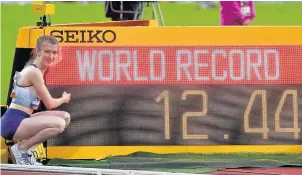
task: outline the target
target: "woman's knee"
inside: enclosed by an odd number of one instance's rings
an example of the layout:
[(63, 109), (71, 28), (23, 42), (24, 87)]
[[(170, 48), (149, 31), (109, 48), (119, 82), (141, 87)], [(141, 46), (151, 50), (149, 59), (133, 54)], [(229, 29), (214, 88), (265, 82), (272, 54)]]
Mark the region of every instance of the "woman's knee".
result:
[(61, 133), (65, 130), (66, 122), (64, 119), (57, 117), (55, 118), (54, 119), (50, 124), (50, 127), (55, 128), (57, 129), (59, 133)]
[(71, 119), (70, 116), (71, 115), (67, 112), (63, 111), (64, 113), (63, 112), (63, 117), (62, 117), (65, 121), (66, 123), (65, 128), (68, 127), (69, 124)]
[(67, 128), (70, 122), (70, 114), (68, 112), (64, 111), (56, 111), (53, 113), (50, 112), (50, 114), (54, 114), (54, 116), (58, 117), (64, 120), (65, 121), (64, 128)]

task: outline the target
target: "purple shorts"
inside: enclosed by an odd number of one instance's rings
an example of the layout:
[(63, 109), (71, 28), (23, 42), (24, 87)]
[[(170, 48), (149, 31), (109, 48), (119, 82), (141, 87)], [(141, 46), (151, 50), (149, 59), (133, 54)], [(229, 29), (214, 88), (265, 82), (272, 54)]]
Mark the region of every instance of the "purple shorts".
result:
[(30, 115), (20, 110), (9, 108), (8, 108), (1, 118), (1, 135), (4, 139), (9, 140), (13, 140), (13, 138), (21, 122), (25, 119), (30, 117)]

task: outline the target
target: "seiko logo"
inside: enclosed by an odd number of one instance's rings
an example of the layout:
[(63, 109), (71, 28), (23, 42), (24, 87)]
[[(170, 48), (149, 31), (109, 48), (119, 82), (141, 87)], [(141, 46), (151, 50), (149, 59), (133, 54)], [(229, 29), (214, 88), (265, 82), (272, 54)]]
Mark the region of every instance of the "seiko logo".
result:
[(62, 43), (111, 43), (115, 41), (116, 39), (116, 34), (114, 31), (110, 30), (54, 30), (50, 32), (51, 35), (57, 38), (57, 39), (60, 43), (64, 42)]

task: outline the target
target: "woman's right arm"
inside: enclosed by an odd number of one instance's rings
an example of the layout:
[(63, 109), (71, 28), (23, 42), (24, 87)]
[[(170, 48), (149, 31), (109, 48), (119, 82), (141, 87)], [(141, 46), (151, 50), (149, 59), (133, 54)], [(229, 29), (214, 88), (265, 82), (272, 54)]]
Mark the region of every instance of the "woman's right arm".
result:
[[(65, 95), (64, 95), (60, 98), (54, 98), (52, 97), (44, 83), (43, 75), (39, 69), (31, 69), (33, 70), (29, 71), (29, 77), (30, 81), (35, 89), (40, 98), (43, 102), (47, 109), (50, 109), (55, 108), (59, 106), (64, 103), (68, 103), (69, 101), (70, 94)], [(69, 95), (69, 97), (67, 96)]]

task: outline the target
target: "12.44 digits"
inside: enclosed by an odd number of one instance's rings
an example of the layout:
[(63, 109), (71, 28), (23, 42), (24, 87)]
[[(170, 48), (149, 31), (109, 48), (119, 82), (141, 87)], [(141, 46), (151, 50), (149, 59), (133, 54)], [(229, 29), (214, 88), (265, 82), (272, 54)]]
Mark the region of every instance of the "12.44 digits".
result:
[[(267, 111), (267, 99), (266, 90), (255, 90), (251, 95), (247, 106), (244, 113), (244, 132), (249, 133), (262, 133), (263, 139), (268, 139), (268, 133), (269, 131), (267, 119), (268, 118)], [(298, 125), (298, 94), (297, 90), (285, 90), (282, 95), (275, 112), (275, 131), (280, 132), (293, 133), (294, 139), (299, 139), (299, 133), (301, 130)], [(184, 112), (182, 115), (182, 121), (183, 139), (208, 139), (208, 135), (205, 134), (195, 135), (188, 134), (188, 117), (202, 117), (207, 115), (208, 109), (208, 96), (206, 91), (200, 90), (185, 90), (182, 94), (182, 100), (187, 100), (187, 96), (201, 96), (203, 102), (201, 107), (201, 111), (197, 112)], [(164, 125), (165, 139), (170, 139), (170, 106), (169, 91), (165, 90), (155, 99), (158, 104), (163, 100), (164, 110)], [(292, 96), (292, 100), (293, 108), (292, 106), (293, 114), (293, 128), (280, 128), (280, 114), (284, 105), (285, 101), (288, 96)], [(262, 122), (262, 127), (258, 128), (251, 128), (249, 122), (249, 115), (251, 111), (252, 107), (257, 96), (261, 96)]]

